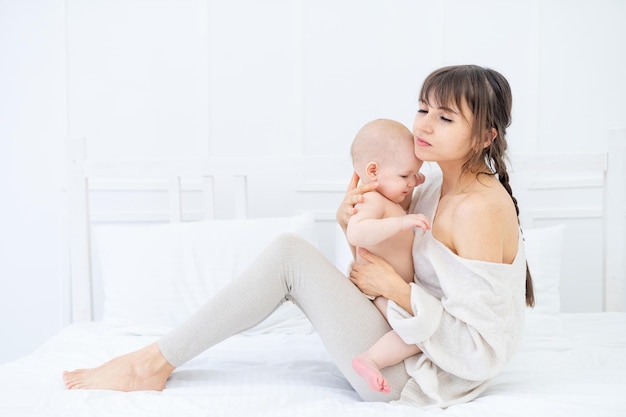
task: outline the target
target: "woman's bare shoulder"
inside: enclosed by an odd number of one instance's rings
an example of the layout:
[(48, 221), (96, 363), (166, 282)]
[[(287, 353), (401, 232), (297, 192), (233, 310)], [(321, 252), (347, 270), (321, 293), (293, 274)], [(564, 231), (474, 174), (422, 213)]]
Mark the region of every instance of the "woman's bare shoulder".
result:
[(483, 189), (466, 193), (458, 200), (450, 217), (450, 230), (452, 231), (455, 250), (458, 255), (465, 258), (493, 262), (506, 262), (511, 251), (516, 252), (517, 248), (510, 247), (510, 242), (517, 242), (518, 222), (514, 205), (511, 198), (505, 190), (489, 189)]

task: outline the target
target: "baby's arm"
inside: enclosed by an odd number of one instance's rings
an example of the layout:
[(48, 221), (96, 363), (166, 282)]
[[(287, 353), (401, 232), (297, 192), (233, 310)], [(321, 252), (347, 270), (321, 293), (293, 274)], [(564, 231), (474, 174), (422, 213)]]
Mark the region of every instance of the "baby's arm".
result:
[(379, 194), (375, 192), (364, 194), (364, 199), (363, 203), (358, 204), (358, 211), (349, 220), (346, 233), (349, 243), (354, 246), (367, 248), (378, 244), (400, 232), (400, 231), (409, 230), (415, 227), (419, 227), (425, 230), (431, 229), (428, 219), (424, 216), (420, 214), (409, 214), (402, 216), (384, 218), (385, 210), (385, 199)]

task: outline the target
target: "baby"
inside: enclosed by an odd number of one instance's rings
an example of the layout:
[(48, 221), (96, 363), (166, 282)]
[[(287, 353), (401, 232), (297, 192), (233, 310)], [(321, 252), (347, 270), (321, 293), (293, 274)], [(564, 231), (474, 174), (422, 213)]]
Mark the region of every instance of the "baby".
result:
[[(378, 182), (377, 190), (363, 194), (363, 202), (356, 205), (357, 213), (350, 218), (346, 233), (349, 243), (354, 246), (364, 248), (385, 260), (407, 282), (414, 282), (414, 272), (412, 250), (414, 228), (430, 229), (430, 222), (423, 214), (407, 214), (413, 190), (418, 183), (418, 176), (422, 163), (414, 154), (413, 134), (402, 124), (392, 120), (378, 119), (368, 123), (357, 133), (351, 148), (352, 159), (355, 171), (363, 183)], [(352, 366), (358, 374), (365, 378), (371, 389), (386, 393), (390, 392), (390, 387), (380, 371), (383, 367), (391, 366), (421, 351), (417, 346), (406, 344), (393, 329), (385, 335), (366, 351), (353, 359)], [(368, 296), (386, 318), (387, 300), (381, 296), (376, 297)], [(357, 251), (356, 262), (362, 262)]]

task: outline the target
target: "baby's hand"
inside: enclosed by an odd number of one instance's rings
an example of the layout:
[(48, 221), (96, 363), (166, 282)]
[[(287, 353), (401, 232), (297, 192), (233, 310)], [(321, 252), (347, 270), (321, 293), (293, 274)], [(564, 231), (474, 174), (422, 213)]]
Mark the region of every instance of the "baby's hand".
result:
[(426, 231), (430, 229), (430, 223), (427, 217), (421, 214), (409, 214), (402, 217), (402, 231), (409, 230), (416, 227), (420, 228)]

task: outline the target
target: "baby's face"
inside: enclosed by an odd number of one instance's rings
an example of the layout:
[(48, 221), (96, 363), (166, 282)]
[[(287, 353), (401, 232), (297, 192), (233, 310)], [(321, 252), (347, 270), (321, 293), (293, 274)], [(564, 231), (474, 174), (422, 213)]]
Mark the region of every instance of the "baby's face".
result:
[(412, 193), (417, 183), (417, 175), (422, 165), (422, 161), (416, 158), (412, 148), (404, 152), (398, 152), (392, 163), (386, 163), (385, 166), (380, 166), (379, 173), (377, 180), (379, 184), (377, 190), (387, 198), (392, 201), (399, 203), (403, 201), (407, 195)]

